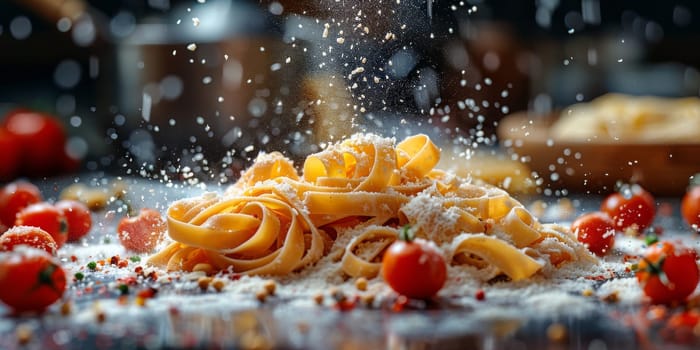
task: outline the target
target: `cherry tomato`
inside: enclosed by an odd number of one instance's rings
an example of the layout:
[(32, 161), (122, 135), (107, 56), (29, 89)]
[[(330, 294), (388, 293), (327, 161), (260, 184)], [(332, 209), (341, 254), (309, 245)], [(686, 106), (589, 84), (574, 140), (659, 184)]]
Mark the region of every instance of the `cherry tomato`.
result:
[(136, 252), (144, 253), (152, 251), (164, 237), (166, 230), (166, 224), (159, 212), (153, 209), (145, 208), (140, 210), (139, 214), (134, 217), (126, 217), (120, 220), (117, 229), (118, 236), (123, 246), (128, 250)]
[(696, 232), (700, 233), (700, 186), (694, 186), (687, 191), (682, 200), (681, 205), (681, 213), (684, 219), (689, 226)]
[(87, 206), (79, 201), (71, 200), (61, 200), (55, 204), (55, 207), (60, 210), (67, 220), (68, 228), (68, 241), (77, 241), (86, 235), (89, 231), (92, 225), (92, 220), (91, 213)]
[(636, 276), (638, 281), (644, 292), (654, 304), (668, 304), (676, 302), (683, 302), (694, 291), (700, 280), (700, 272), (696, 261), (698, 256), (695, 251), (678, 243), (674, 243), (667, 241), (662, 241), (653, 244), (646, 249), (638, 265)]
[(635, 228), (640, 232), (650, 226), (654, 219), (656, 210), (653, 196), (639, 185), (634, 184), (632, 185), (623, 185), (618, 192), (611, 194), (605, 198), (601, 206), (601, 211), (607, 213), (613, 220), (614, 225), (617, 230), (622, 231), (630, 227)]
[(17, 213), (31, 204), (37, 203), (43, 200), (41, 193), (37, 187), (31, 183), (18, 181), (8, 184), (0, 189), (0, 222), (7, 227), (13, 226), (15, 222)]
[(48, 203), (44, 202), (40, 202), (28, 206), (18, 213), (15, 223), (16, 226), (31, 226), (38, 227), (46, 231), (54, 238), (58, 248), (62, 247), (66, 242), (68, 238), (68, 226), (66, 218), (59, 209)]
[(48, 114), (22, 109), (18, 109), (8, 113), (4, 121), (3, 125), (9, 132), (17, 136), (22, 148), (23, 158), (22, 167), (26, 175), (35, 176), (39, 176), (52, 175), (60, 169), (62, 157), (64, 153), (66, 138), (65, 132), (61, 124), (58, 119)]
[(58, 246), (52, 236), (41, 228), (30, 226), (15, 226), (0, 236), (0, 251), (11, 251), (20, 245), (24, 245), (43, 250), (52, 255), (55, 255)]
[(382, 260), (382, 274), (384, 279), (394, 291), (409, 298), (424, 299), (434, 296), (445, 284), (447, 276), (447, 269), (445, 259), (435, 246), (422, 239), (411, 239), (408, 229), (404, 228), (399, 240), (391, 244), (385, 253)]
[(22, 247), (10, 252), (0, 254), (0, 300), (9, 306), (17, 313), (30, 312), (41, 312), (62, 297), (66, 287), (66, 276), (64, 271), (51, 256), (42, 250)]
[(612, 250), (615, 240), (615, 230), (612, 219), (606, 214), (601, 212), (593, 212), (581, 216), (572, 223), (571, 230), (577, 235), (577, 239), (587, 247), (590, 251), (599, 256), (603, 256)]
[(20, 169), (21, 153), (21, 146), (18, 139), (14, 134), (10, 133), (4, 128), (0, 127), (0, 153), (0, 181), (6, 181), (11, 180), (17, 176)]

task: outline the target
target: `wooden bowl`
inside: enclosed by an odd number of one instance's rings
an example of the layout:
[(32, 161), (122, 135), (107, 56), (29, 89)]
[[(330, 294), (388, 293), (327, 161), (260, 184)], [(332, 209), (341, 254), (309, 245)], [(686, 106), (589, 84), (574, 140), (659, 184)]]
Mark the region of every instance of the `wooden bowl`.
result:
[(510, 153), (517, 154), (542, 180), (541, 188), (554, 192), (565, 190), (569, 192), (605, 194), (614, 191), (616, 182), (620, 181), (637, 183), (656, 195), (675, 196), (683, 194), (687, 188), (690, 177), (700, 172), (700, 140), (696, 143), (671, 143), (667, 144), (602, 142), (596, 141), (554, 140), (550, 134), (550, 126), (556, 119), (556, 115), (539, 116), (523, 112), (505, 117), (499, 124), (498, 135), (501, 145)]

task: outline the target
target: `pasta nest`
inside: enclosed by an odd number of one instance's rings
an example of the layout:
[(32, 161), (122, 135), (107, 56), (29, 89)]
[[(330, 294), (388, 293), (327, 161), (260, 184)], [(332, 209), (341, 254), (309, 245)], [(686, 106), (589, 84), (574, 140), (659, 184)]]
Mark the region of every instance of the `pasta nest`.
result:
[(547, 266), (556, 267), (568, 262), (582, 260), (594, 262), (594, 258), (565, 227), (542, 224), (518, 201), (499, 188), (476, 184), (435, 168), (440, 158), (440, 150), (425, 134), (413, 135), (396, 144), (394, 140), (370, 134), (357, 134), (306, 158), (300, 176), (291, 160), (276, 152), (261, 155), (224, 194), (210, 193), (173, 202), (167, 212), (168, 233), (173, 242), (150, 258), (148, 263), (172, 270), (213, 272), (230, 268), (235, 273), (262, 275), (284, 275), (303, 269), (330, 255), (337, 256), (343, 273), (350, 276), (373, 278), (379, 274), (383, 252), (397, 238), (401, 226), (410, 225), (420, 237), (435, 243), (451, 264), (477, 270), (483, 280), (504, 275), (513, 281), (528, 278)]

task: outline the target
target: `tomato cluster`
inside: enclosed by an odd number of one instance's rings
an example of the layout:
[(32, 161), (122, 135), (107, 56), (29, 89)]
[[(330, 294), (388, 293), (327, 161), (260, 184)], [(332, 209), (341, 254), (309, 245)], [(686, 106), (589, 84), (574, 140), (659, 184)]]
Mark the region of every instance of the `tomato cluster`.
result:
[[(615, 244), (615, 232), (630, 230), (637, 233), (643, 232), (653, 224), (656, 211), (656, 206), (653, 195), (637, 185), (624, 185), (604, 199), (598, 212), (585, 214), (575, 220), (572, 225), (572, 231), (577, 234), (578, 240), (585, 244), (590, 251), (600, 256), (607, 254)], [(651, 239), (635, 268), (635, 274), (641, 288), (650, 301), (655, 304), (671, 304), (684, 302), (695, 290), (700, 282), (700, 270), (698, 266), (698, 256), (696, 251), (678, 242), (663, 241), (658, 242), (655, 235), (650, 235)], [(681, 215), (692, 230), (700, 233), (700, 186), (691, 184), (681, 202)]]
[(636, 277), (646, 296), (655, 304), (670, 304), (683, 302), (696, 288), (700, 280), (700, 273), (697, 263), (697, 254), (694, 250), (679, 243), (664, 241), (651, 244), (646, 250), (637, 266)]
[(590, 251), (599, 256), (603, 256), (610, 252), (615, 243), (615, 233), (619, 231), (632, 230), (638, 233), (650, 227), (654, 219), (656, 211), (656, 206), (654, 198), (651, 194), (639, 185), (621, 185), (617, 191), (609, 195), (603, 200), (599, 211), (582, 215), (573, 222), (572, 230), (577, 236), (578, 240), (586, 245)]
[[(68, 241), (77, 241), (88, 233), (92, 225), (91, 213), (85, 205), (79, 202), (71, 200), (63, 200), (53, 204), (44, 201), (40, 191), (35, 185), (27, 182), (13, 182), (0, 188), (0, 219), (1, 233), (10, 228), (12, 228), (0, 237), (0, 247), (7, 248), (23, 242), (27, 243), (38, 242), (37, 244), (29, 244), (43, 250), (45, 245), (51, 245), (58, 249)], [(28, 229), (28, 227), (39, 229), (49, 235), (53, 241), (52, 245), (37, 237), (44, 235)], [(26, 237), (29, 233), (33, 239)]]
[(619, 186), (618, 191), (607, 196), (603, 201), (600, 210), (606, 213), (612, 218), (615, 228), (620, 231), (631, 229), (641, 232), (652, 225), (656, 212), (656, 204), (654, 198), (650, 193), (640, 186), (636, 184), (624, 184)]
[(60, 121), (55, 117), (46, 113), (22, 108), (13, 110), (6, 114), (0, 124), (0, 165), (0, 181), (9, 181), (21, 175), (32, 177), (47, 176), (67, 172), (75, 171), (79, 165), (79, 160), (72, 157), (66, 152), (66, 133)]

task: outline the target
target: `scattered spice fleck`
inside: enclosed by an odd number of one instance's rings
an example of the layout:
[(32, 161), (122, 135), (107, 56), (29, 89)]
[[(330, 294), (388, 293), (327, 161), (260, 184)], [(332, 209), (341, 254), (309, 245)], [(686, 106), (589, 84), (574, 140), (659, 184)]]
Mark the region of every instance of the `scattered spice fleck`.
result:
[(602, 300), (609, 303), (615, 303), (619, 301), (619, 295), (618, 291), (614, 291), (602, 297), (601, 300)]
[(210, 277), (200, 277), (197, 282), (200, 289), (204, 291), (205, 290), (207, 290), (212, 281), (212, 278)]
[(355, 280), (355, 286), (358, 290), (362, 291), (366, 291), (367, 290), (368, 282), (366, 278), (362, 277), (359, 278)]
[(121, 284), (118, 286), (119, 292), (120, 290), (121, 295), (128, 295), (129, 291), (129, 288), (127, 284)]
[(106, 320), (106, 315), (104, 311), (100, 309), (99, 309), (95, 311), (95, 313), (96, 321), (99, 323), (104, 323)]
[(212, 283), (212, 286), (217, 292), (221, 292), (225, 286), (225, 284), (224, 280), (220, 279), (216, 278), (218, 279), (214, 279)]
[(276, 291), (277, 285), (275, 281), (273, 280), (268, 280), (266, 281), (265, 281), (263, 286), (269, 295), (274, 295)]
[(266, 290), (259, 290), (255, 295), (256, 298), (259, 302), (264, 303), (266, 300), (268, 296), (268, 294)]
[(562, 343), (566, 341), (568, 332), (566, 326), (559, 323), (553, 323), (549, 325), (546, 331), (548, 339), (552, 342), (558, 343)]
[(361, 296), (361, 301), (364, 305), (368, 307), (372, 307), (376, 298), (374, 294), (370, 293), (369, 293)]
[(23, 324), (24, 325), (19, 325), (16, 329), (15, 333), (17, 341), (18, 344), (23, 345), (30, 343), (33, 338), (33, 331), (31, 327)]
[(69, 302), (63, 302), (60, 307), (60, 311), (61, 315), (66, 316), (70, 315), (72, 312), (72, 304)]

